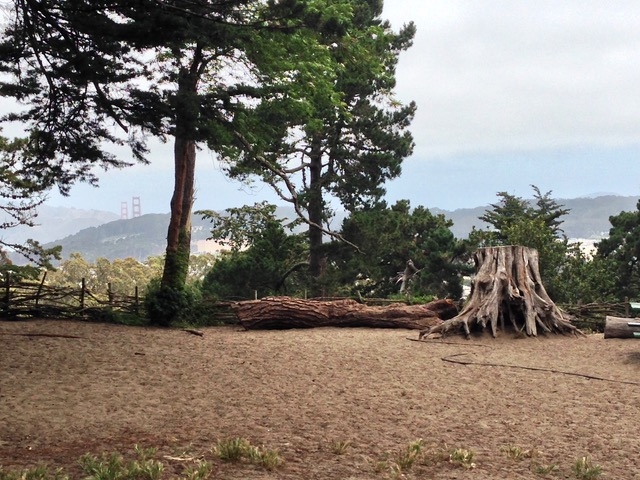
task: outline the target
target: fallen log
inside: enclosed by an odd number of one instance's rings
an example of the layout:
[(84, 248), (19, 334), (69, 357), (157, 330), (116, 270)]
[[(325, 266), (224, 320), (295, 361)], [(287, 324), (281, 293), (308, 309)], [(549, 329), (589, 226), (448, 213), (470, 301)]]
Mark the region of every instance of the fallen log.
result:
[(241, 324), (246, 330), (263, 329), (282, 329), (328, 327), (356, 327), (422, 329), (428, 328), (456, 315), (458, 310), (454, 302), (450, 300), (437, 300), (424, 305), (412, 305), (396, 304), (389, 306), (368, 306), (349, 299), (335, 301), (307, 300), (289, 297), (267, 297), (259, 300), (237, 302), (231, 305)]
[(606, 316), (605, 320), (604, 335), (604, 339), (613, 338), (635, 338), (634, 332), (640, 333), (640, 327), (629, 327), (628, 322), (636, 323), (640, 322), (638, 319), (627, 318), (611, 316)]

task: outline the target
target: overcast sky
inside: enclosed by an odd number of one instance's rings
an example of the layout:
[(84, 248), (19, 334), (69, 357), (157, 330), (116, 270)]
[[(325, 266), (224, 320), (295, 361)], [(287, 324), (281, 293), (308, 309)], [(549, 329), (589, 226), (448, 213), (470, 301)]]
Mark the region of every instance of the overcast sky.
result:
[[(416, 100), (419, 109), (412, 128), (416, 144), (414, 155), (405, 161), (402, 177), (388, 184), (388, 200), (408, 198), (413, 205), (451, 209), (484, 205), (494, 201), (499, 190), (529, 198), (533, 183), (544, 192), (552, 190), (554, 198), (569, 198), (600, 193), (640, 195), (640, 6), (636, 0), (535, 0), (386, 0), (384, 17), (397, 29), (409, 21), (415, 22), (418, 31), (413, 47), (402, 55), (398, 71), (397, 97), (403, 101)], [(67, 200), (53, 194), (49, 204), (108, 210), (119, 213), (121, 202), (140, 196), (143, 213), (168, 212), (172, 186), (172, 146), (153, 144), (152, 165), (102, 175), (101, 189), (77, 186)], [(248, 189), (226, 179), (216, 167), (213, 155), (203, 150), (199, 155), (196, 208), (220, 209), (265, 200), (276, 201), (266, 186)]]

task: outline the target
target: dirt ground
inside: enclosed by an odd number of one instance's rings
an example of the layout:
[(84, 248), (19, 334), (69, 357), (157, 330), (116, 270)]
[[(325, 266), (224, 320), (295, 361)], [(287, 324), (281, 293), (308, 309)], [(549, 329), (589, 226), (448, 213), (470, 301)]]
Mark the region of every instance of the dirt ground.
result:
[[(602, 335), (530, 338), (447, 338), (448, 343), (434, 340), (418, 342), (416, 331), (371, 329), (323, 329), (248, 332), (229, 327), (204, 329), (202, 338), (184, 331), (125, 327), (104, 324), (35, 320), (22, 322), (0, 322), (0, 463), (6, 470), (41, 464), (64, 468), (78, 478), (77, 460), (83, 453), (132, 452), (134, 444), (158, 447), (158, 458), (165, 460), (165, 478), (176, 478), (190, 458), (199, 455), (214, 459), (210, 449), (220, 440), (238, 437), (278, 450), (285, 463), (272, 472), (248, 463), (229, 465), (215, 459), (212, 478), (301, 479), (369, 479), (394, 477), (391, 467), (401, 451), (418, 438), (424, 440), (424, 457), (397, 478), (492, 479), (577, 478), (571, 471), (578, 457), (588, 456), (603, 469), (602, 479), (640, 479), (640, 340), (603, 339)], [(458, 447), (473, 451), (473, 469), (450, 462), (448, 454)], [(513, 459), (517, 450), (533, 452), (534, 458)], [(349, 441), (349, 447), (339, 455), (336, 444)], [(449, 361), (473, 362), (466, 365)]]

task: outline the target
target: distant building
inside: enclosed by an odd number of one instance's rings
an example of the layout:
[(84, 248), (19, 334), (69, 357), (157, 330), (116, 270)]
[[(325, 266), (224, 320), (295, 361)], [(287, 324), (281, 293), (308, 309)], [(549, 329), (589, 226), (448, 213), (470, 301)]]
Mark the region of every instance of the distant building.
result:
[(225, 251), (229, 250), (228, 246), (224, 246), (214, 240), (208, 239), (203, 240), (199, 240), (195, 241), (196, 248), (194, 253), (196, 254), (207, 253), (215, 255), (218, 255)]

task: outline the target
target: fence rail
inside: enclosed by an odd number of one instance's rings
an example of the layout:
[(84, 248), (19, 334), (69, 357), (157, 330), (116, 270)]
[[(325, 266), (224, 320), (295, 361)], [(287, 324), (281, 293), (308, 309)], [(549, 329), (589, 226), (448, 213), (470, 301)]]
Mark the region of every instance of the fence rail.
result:
[(0, 301), (0, 317), (5, 318), (42, 317), (71, 318), (94, 318), (102, 316), (107, 309), (118, 312), (137, 314), (141, 314), (141, 300), (136, 285), (133, 295), (123, 295), (114, 293), (110, 285), (104, 293), (92, 292), (87, 288), (84, 279), (79, 287), (63, 287), (47, 285), (43, 280), (39, 282), (21, 281), (13, 281), (8, 277), (3, 283)]

